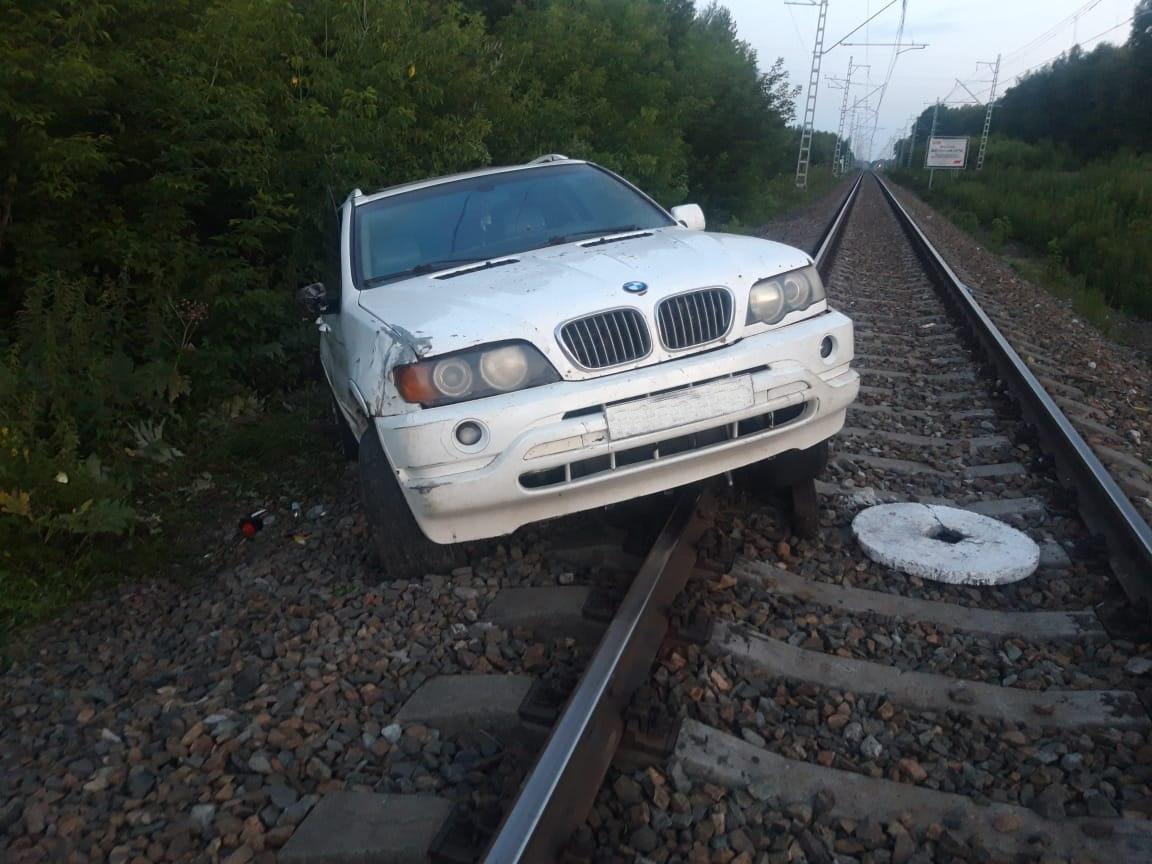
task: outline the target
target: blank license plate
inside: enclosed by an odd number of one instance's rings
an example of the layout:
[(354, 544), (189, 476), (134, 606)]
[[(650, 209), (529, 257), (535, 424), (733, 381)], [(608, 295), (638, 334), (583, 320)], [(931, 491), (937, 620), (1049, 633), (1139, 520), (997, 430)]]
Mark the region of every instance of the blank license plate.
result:
[(750, 407), (754, 404), (754, 393), (750, 375), (714, 381), (704, 385), (659, 395), (641, 400), (608, 406), (605, 411), (610, 439), (617, 440), (679, 427), (702, 420), (721, 416)]

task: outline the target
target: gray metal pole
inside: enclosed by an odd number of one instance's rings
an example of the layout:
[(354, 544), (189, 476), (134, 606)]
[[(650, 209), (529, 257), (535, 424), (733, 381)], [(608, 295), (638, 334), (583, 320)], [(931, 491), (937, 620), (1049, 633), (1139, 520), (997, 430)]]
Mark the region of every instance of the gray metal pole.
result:
[[(935, 137), (937, 127), (938, 115), (940, 104), (939, 98), (935, 104), (933, 119), (925, 157), (926, 161), (928, 157), (932, 141)], [(934, 169), (930, 167), (930, 179), (928, 189), (932, 188), (934, 177)]]
[(998, 55), (994, 70), (994, 74), (991, 91), (987, 104), (976, 168), (977, 172), (981, 170), (984, 164), (990, 130), (990, 126), (998, 81), (1001, 59), (1001, 55)]
[(821, 0), (809, 82), (796, 173), (796, 187), (802, 189), (806, 188), (813, 133), (814, 115), (819, 82), (828, 0)]
[(850, 55), (847, 76), (840, 114), (832, 168), (834, 176), (839, 176), (841, 169), (840, 163), (843, 144), (843, 133), (851, 88), (853, 69), (853, 57)]

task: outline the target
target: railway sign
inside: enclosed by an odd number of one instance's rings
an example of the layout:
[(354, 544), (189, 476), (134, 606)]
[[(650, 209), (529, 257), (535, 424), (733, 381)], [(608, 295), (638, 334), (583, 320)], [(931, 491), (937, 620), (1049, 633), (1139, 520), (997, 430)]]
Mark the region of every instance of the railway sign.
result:
[(945, 169), (964, 169), (966, 160), (969, 137), (931, 137), (927, 148), (925, 167), (932, 169), (938, 168)]

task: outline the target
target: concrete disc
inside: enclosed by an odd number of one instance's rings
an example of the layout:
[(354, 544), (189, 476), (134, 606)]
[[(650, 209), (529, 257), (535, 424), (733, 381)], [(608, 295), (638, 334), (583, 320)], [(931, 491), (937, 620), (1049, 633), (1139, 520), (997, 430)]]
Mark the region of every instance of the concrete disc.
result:
[(1019, 581), (1033, 574), (1039, 563), (1039, 546), (1025, 534), (993, 518), (951, 507), (913, 503), (898, 503), (870, 507), (860, 512), (853, 521), (851, 529), (870, 559), (910, 575), (952, 584), (997, 585)]

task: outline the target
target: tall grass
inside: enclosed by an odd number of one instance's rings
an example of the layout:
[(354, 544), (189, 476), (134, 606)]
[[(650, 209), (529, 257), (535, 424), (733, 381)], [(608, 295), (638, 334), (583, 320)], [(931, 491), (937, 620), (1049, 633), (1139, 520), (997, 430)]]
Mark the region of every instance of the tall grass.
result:
[(893, 179), (918, 191), (928, 202), (941, 207), (963, 228), (981, 227), (989, 244), (1000, 249), (1016, 245), (1081, 279), (1087, 295), (1099, 294), (1109, 306), (1146, 319), (1152, 319), (1152, 154), (1122, 153), (1080, 165), (1068, 150), (1052, 145), (992, 139), (984, 170), (978, 174), (970, 168), (956, 177), (937, 177), (932, 190), (927, 190), (928, 172), (922, 169), (894, 171)]

